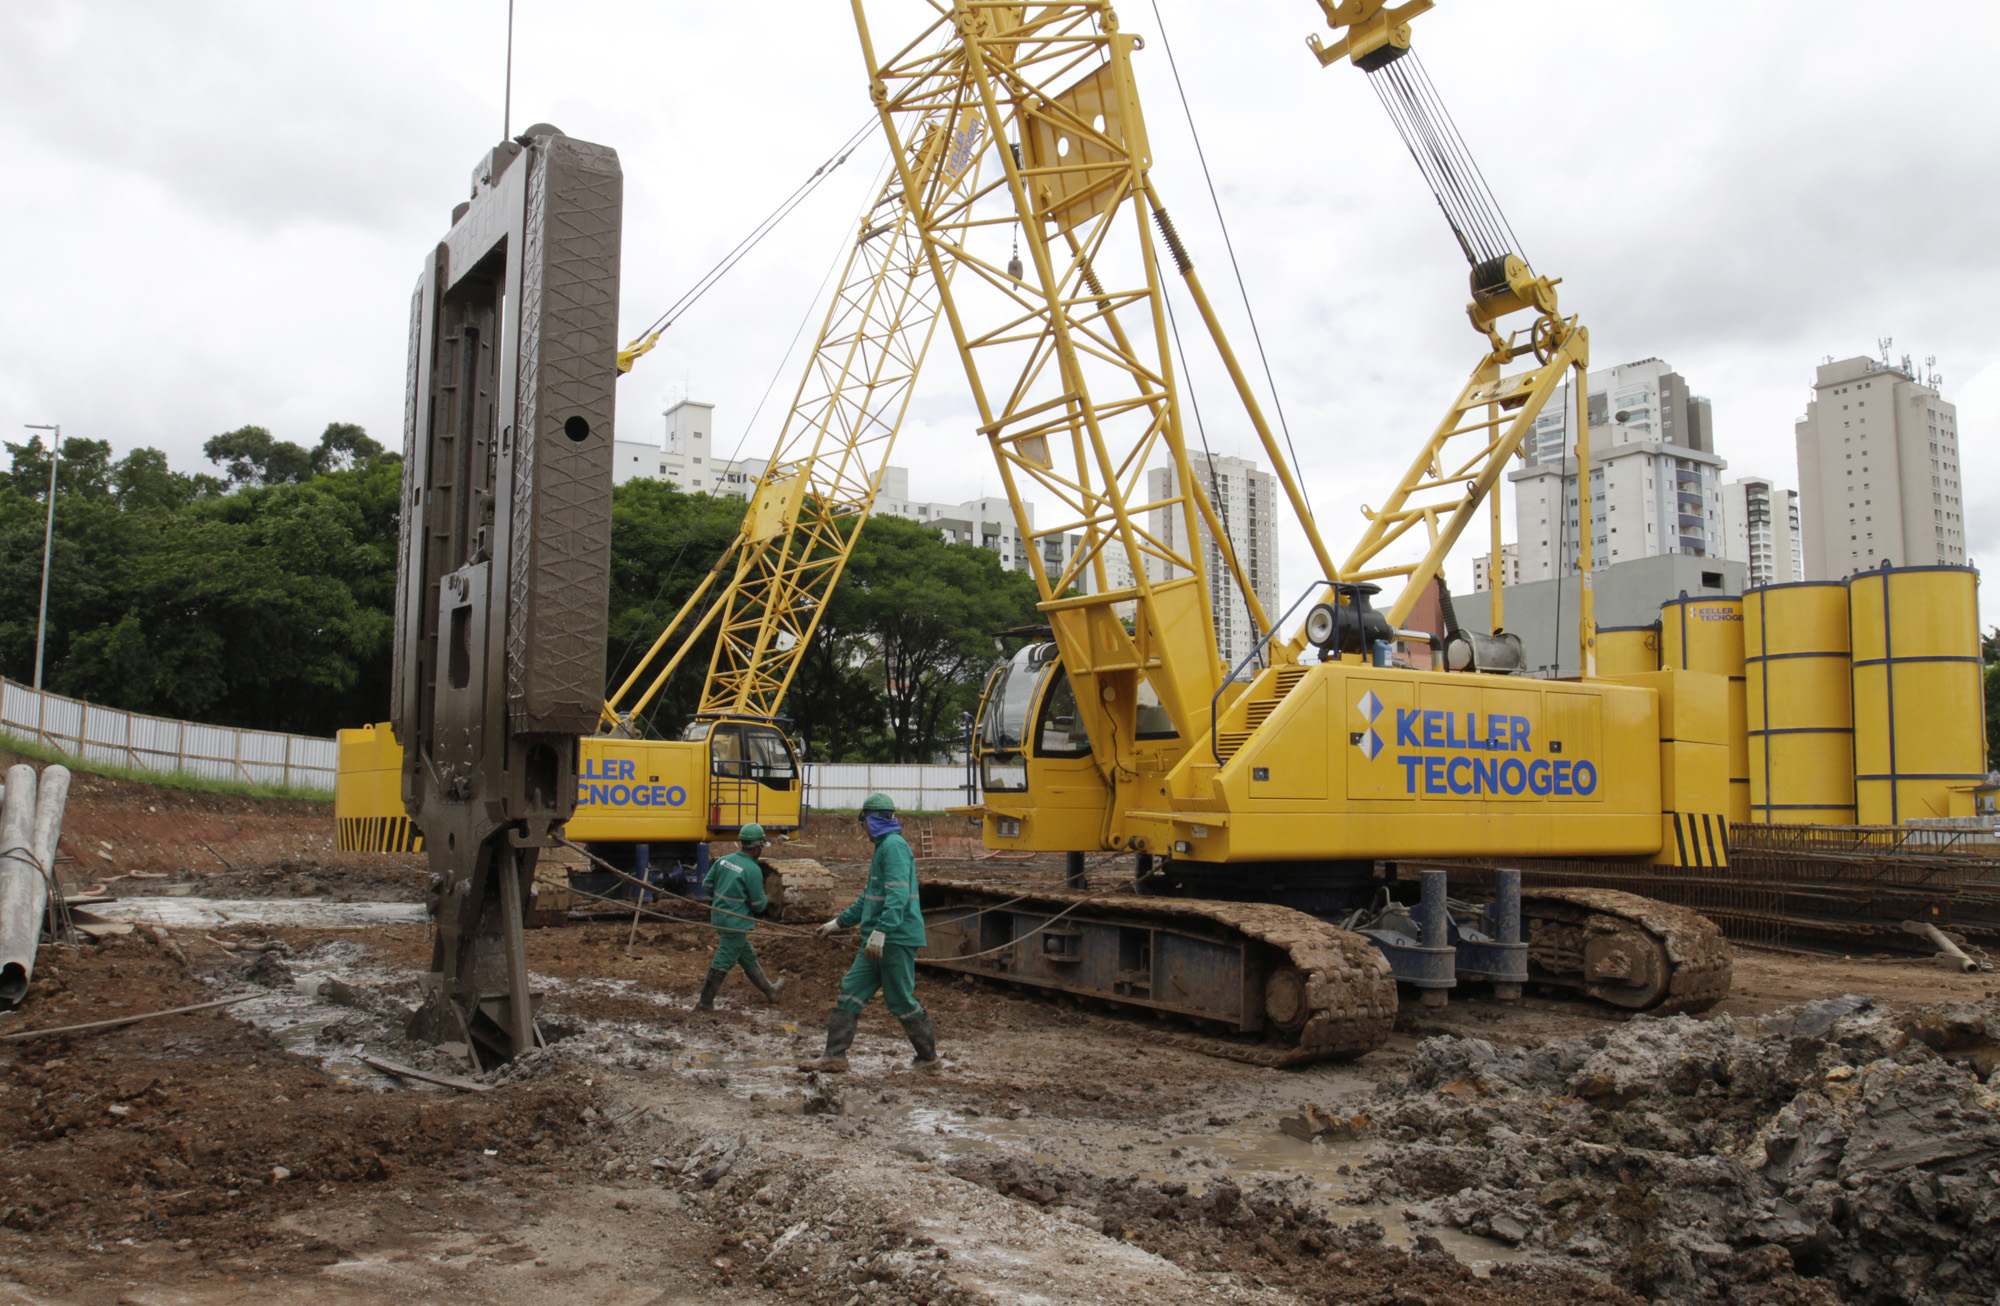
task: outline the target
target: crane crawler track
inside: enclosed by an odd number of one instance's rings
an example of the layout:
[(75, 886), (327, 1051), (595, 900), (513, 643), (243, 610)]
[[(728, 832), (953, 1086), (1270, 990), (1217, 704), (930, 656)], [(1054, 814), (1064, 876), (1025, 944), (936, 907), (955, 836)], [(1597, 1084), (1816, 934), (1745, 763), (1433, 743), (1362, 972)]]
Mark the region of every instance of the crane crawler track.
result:
[(1355, 1057), (1381, 1046), (1392, 1030), (1399, 999), (1385, 959), (1367, 939), (1292, 909), (1274, 905), (1011, 887), (958, 881), (932, 881), (922, 888), (929, 943), (917, 958), (925, 965), (1231, 1027), (1235, 1037), (1169, 1033), (1158, 1040), (1208, 1055), (1273, 1067)]
[(1720, 928), (1694, 910), (1616, 890), (1566, 887), (1523, 889), (1523, 909), (1540, 931), (1552, 926), (1601, 937), (1635, 926), (1658, 943), (1668, 967), (1660, 985), (1665, 991), (1656, 1001), (1639, 1004), (1605, 992), (1586, 975), (1584, 987), (1594, 995), (1621, 1005), (1641, 1005), (1652, 1014), (1704, 1011), (1728, 994), (1733, 972), (1731, 952)]
[(766, 872), (765, 891), (770, 904), (769, 915), (774, 920), (790, 923), (818, 923), (831, 915), (834, 909), (832, 876), (820, 862), (807, 858), (766, 858), (759, 862)]

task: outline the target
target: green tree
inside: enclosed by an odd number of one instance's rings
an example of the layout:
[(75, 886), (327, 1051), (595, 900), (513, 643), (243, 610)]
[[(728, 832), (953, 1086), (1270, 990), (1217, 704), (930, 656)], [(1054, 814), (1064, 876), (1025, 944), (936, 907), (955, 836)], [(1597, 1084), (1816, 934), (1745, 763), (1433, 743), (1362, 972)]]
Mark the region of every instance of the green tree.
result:
[[(387, 703), (401, 463), (350, 426), (323, 443), (345, 452), (346, 469), (310, 476), (304, 481), (229, 491), (217, 477), (175, 473), (158, 450), (136, 449), (114, 463), (104, 442), (64, 442), (52, 547), (46, 683), (56, 690), (113, 706), (227, 724), (320, 734), (383, 716)], [(23, 680), (31, 674), (42, 556), (41, 537), (48, 462), (40, 447), (12, 446), (12, 469), (0, 483), (0, 671)]]
[(882, 516), (871, 519), (855, 549), (828, 616), (838, 629), (867, 643), (883, 697), (888, 761), (927, 762), (943, 754), (960, 739), (959, 714), (975, 710), (980, 686), (995, 657), (992, 637), (997, 631), (1035, 621), (1037, 593), (1030, 575), (1004, 569), (996, 553), (974, 544), (947, 544), (935, 529), (900, 518)]
[[(620, 685), (709, 572), (738, 533), (745, 507), (743, 500), (685, 493), (665, 481), (635, 478), (614, 490), (612, 521), (612, 566), (607, 655), (607, 693)], [(650, 731), (669, 738), (678, 733), (697, 708), (713, 647), (712, 636), (703, 634), (643, 716)], [(705, 600), (710, 602), (729, 578), (722, 576)], [(626, 701), (627, 710), (644, 688), (642, 684)], [(664, 659), (649, 669), (648, 680), (664, 663)]]
[(297, 482), (309, 478), (314, 470), (312, 452), (298, 444), (277, 440), (267, 428), (248, 425), (212, 437), (203, 444), (203, 456), (223, 468), (232, 486), (253, 485), (258, 486)]
[[(63, 440), (57, 478), (57, 493), (59, 498), (65, 495), (101, 495), (109, 493), (110, 443), (70, 437)], [(4, 443), (12, 461), (8, 480), (14, 490), (25, 497), (45, 502), (49, 483), (49, 453), (38, 434), (24, 444)]]

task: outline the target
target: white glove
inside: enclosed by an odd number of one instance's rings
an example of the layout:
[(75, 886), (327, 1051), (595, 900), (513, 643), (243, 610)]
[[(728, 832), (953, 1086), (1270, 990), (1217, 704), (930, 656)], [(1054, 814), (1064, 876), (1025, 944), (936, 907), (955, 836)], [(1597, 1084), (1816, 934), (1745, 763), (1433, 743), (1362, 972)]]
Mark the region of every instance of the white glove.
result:
[(816, 930), (816, 934), (820, 937), (827, 937), (840, 928), (840, 922), (837, 917), (827, 921)]
[(867, 941), (865, 950), (867, 958), (872, 961), (879, 961), (882, 957), (886, 941), (886, 934), (879, 929), (871, 933)]

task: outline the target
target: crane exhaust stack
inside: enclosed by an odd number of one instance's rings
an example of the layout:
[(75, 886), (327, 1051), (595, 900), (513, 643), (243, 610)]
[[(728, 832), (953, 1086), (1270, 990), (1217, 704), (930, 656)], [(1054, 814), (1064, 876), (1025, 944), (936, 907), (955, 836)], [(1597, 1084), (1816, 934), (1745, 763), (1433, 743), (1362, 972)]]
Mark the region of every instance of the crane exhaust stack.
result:
[(616, 152), (539, 125), (491, 150), (474, 171), (471, 199), (455, 208), (451, 229), (430, 255), (413, 297), (406, 407), (392, 717), (403, 751), (402, 798), (423, 834), (433, 876), (434, 949), (425, 1002), (410, 1022), (412, 1037), (465, 1044), (478, 1065), (506, 1059), (538, 1044), (522, 932), (535, 858), (575, 808), (578, 739), (598, 721), (607, 618), (622, 176)]

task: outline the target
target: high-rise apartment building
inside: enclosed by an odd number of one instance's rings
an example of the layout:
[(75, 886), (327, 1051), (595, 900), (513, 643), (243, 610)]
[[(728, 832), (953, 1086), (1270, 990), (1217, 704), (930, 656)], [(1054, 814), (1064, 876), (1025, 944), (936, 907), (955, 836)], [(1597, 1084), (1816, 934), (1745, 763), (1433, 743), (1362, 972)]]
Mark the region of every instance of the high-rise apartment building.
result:
[[(1710, 401), (1690, 393), (1684, 379), (1659, 359), (1647, 359), (1589, 373), (1590, 473), (1594, 566), (1671, 553), (1722, 557), (1720, 475), (1728, 463), (1714, 453)], [(1526, 465), (1507, 474), (1514, 485), (1520, 580), (1529, 583), (1577, 573), (1581, 540), (1574, 402), (1567, 385), (1550, 401), (1524, 445)]]
[[(1500, 551), (1499, 577), (1503, 588), (1518, 585), (1521, 580), (1518, 544), (1503, 544)], [(1484, 592), (1492, 587), (1493, 555), (1489, 553), (1474, 559), (1474, 592)]]
[(1804, 579), (1798, 491), (1777, 487), (1770, 478), (1743, 477), (1722, 485), (1723, 529), (1723, 557), (1747, 564), (1749, 586), (1789, 583)]
[(1820, 365), (1806, 415), (1795, 425), (1806, 579), (1838, 580), (1886, 561), (1898, 566), (1966, 563), (1956, 407), (1940, 398), (1936, 376), (1919, 376), (1905, 355), (1899, 367), (1890, 363), (1883, 359), (1856, 357)]
[[(1274, 621), (1278, 614), (1277, 486), (1275, 478), (1252, 460), (1227, 455), (1212, 461), (1205, 458), (1191, 460), (1196, 475), (1202, 477), (1234, 552), (1266, 614)], [(1264, 631), (1255, 630), (1233, 575), (1204, 526), (1201, 543), (1221, 657), (1230, 667), (1249, 654)], [(1168, 548), (1183, 552), (1187, 547), (1179, 508), (1155, 510), (1150, 529)], [(1148, 498), (1157, 501), (1178, 494), (1173, 467), (1151, 469), (1147, 474)]]

